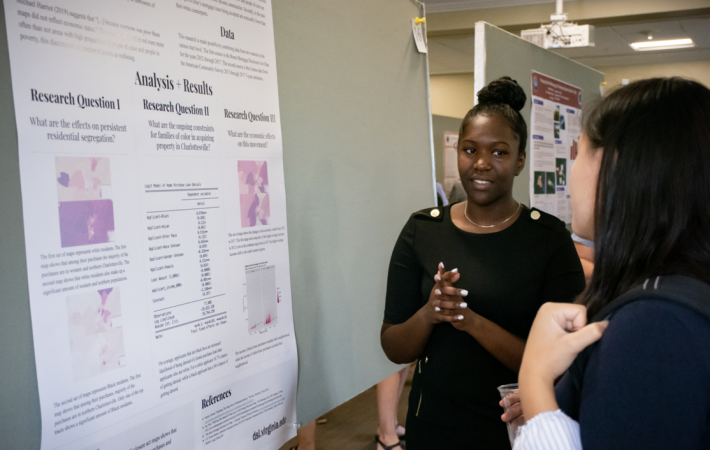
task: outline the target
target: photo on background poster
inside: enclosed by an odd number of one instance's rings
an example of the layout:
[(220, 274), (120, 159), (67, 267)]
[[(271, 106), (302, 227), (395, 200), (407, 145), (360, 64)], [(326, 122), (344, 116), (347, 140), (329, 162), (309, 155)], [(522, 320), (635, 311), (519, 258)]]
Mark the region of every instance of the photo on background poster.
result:
[(566, 158), (556, 158), (556, 176), (557, 180), (556, 185), (559, 186), (566, 186), (566, 174), (567, 174), (566, 170), (567, 162)]
[(238, 161), (238, 172), (240, 203), (240, 214), (242, 227), (253, 227), (257, 225), (268, 225), (270, 222), (270, 208), (269, 187), (267, 165), (267, 161)]
[(104, 157), (55, 157), (55, 176), (57, 183), (60, 237), (62, 248), (104, 243), (113, 241), (114, 225), (114, 213), (112, 197), (110, 168), (109, 159)]
[(539, 172), (535, 171), (534, 174), (534, 194), (545, 194), (545, 190), (546, 176), (545, 172)]
[(246, 269), (246, 289), (248, 321), (249, 332), (252, 333), (260, 330), (270, 325), (276, 324), (278, 319), (277, 302), (278, 304), (278, 292), (276, 287), (275, 266), (271, 266)]
[(125, 365), (125, 351), (123, 335), (120, 293), (118, 288), (107, 288), (82, 293), (67, 297), (67, 311), (69, 346), (74, 376), (74, 380), (78, 381), (117, 369)]
[(560, 122), (554, 122), (554, 126), (553, 124), (554, 130), (554, 137), (555, 139), (559, 139), (560, 137)]
[(545, 193), (548, 194), (555, 194), (555, 172), (546, 172), (546, 180), (547, 178)]
[(564, 115), (560, 115), (560, 128), (561, 130), (565, 130), (566, 128), (565, 117)]

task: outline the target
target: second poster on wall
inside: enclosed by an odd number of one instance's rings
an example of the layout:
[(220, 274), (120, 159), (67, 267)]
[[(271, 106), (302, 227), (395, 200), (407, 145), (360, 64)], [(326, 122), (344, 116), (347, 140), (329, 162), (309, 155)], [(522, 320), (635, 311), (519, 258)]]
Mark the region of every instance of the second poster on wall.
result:
[(571, 168), (576, 158), (578, 141), (581, 133), (582, 92), (580, 88), (538, 72), (532, 71), (532, 102), (530, 126), (530, 194), (531, 206), (551, 214), (570, 224), (572, 217), (568, 181)]

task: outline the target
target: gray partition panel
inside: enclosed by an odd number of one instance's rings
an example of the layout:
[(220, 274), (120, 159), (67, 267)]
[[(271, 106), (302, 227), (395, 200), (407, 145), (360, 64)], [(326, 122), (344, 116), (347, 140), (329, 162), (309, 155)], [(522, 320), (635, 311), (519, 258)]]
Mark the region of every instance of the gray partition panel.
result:
[(19, 159), (6, 30), (4, 9), (0, 4), (0, 135), (2, 139), (0, 143), (0, 380), (0, 449), (29, 449), (40, 448), (40, 418), (30, 313), (20, 189)]
[[(432, 205), (432, 166), (425, 55), (417, 54), (411, 33), (411, 19), (421, 13), (410, 0), (343, 2), (273, 0), (285, 167), (293, 301), (300, 366), (298, 417), (303, 424), (354, 396), (397, 370), (383, 355), (379, 343), (388, 259), (394, 242), (410, 212)], [(1, 449), (37, 449), (40, 444), (40, 420), (28, 295), (15, 120), (9, 66), (4, 10), (0, 8), (0, 136), (0, 230), (0, 435)]]
[[(474, 83), (474, 92), (477, 92), (488, 83), (502, 76), (509, 76), (517, 81), (524, 90), (528, 99), (525, 106), (521, 112), (530, 128), (531, 96), (531, 87), (532, 71), (536, 71), (576, 86), (582, 88), (583, 108), (600, 98), (600, 83), (605, 80), (603, 73), (537, 46), (507, 32), (487, 23), (479, 22), (476, 26), (476, 45)], [(527, 205), (530, 203), (529, 186), (529, 160), (525, 169), (515, 180), (513, 194), (515, 199)], [(530, 140), (528, 140), (528, 157), (530, 150)]]
[(274, 24), (283, 136), (294, 316), (299, 355), (298, 418), (302, 425), (341, 404), (397, 370), (384, 356), (378, 339), (382, 322), (387, 268), (393, 244), (410, 213), (433, 204), (432, 174), (427, 87), (426, 55), (417, 53), (412, 36), (411, 19), (421, 14), (414, 2), (408, 0), (341, 2), (274, 0)]

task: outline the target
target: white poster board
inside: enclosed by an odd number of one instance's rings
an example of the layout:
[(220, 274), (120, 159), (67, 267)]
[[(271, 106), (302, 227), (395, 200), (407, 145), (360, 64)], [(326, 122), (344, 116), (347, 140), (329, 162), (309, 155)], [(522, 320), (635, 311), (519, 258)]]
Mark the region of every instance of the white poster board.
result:
[(4, 2), (17, 126), (31, 314), (42, 423), (42, 449), (273, 449), (294, 435), (297, 362), (292, 316), (282, 146), (271, 5), (268, 0), (142, 1), (19, 0)]
[(572, 215), (568, 184), (569, 174), (577, 153), (577, 145), (582, 125), (582, 89), (538, 72), (532, 71), (532, 90), (530, 164), (530, 201), (532, 206), (556, 216), (567, 223), (571, 223)]

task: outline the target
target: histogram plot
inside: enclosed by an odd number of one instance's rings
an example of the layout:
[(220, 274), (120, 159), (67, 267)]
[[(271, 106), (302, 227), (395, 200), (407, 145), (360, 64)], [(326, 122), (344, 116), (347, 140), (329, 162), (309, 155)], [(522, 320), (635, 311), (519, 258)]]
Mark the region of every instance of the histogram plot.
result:
[(278, 319), (277, 308), (277, 295), (275, 271), (275, 265), (263, 267), (246, 269), (246, 289), (248, 321), (249, 332), (253, 333), (271, 325), (275, 325)]

